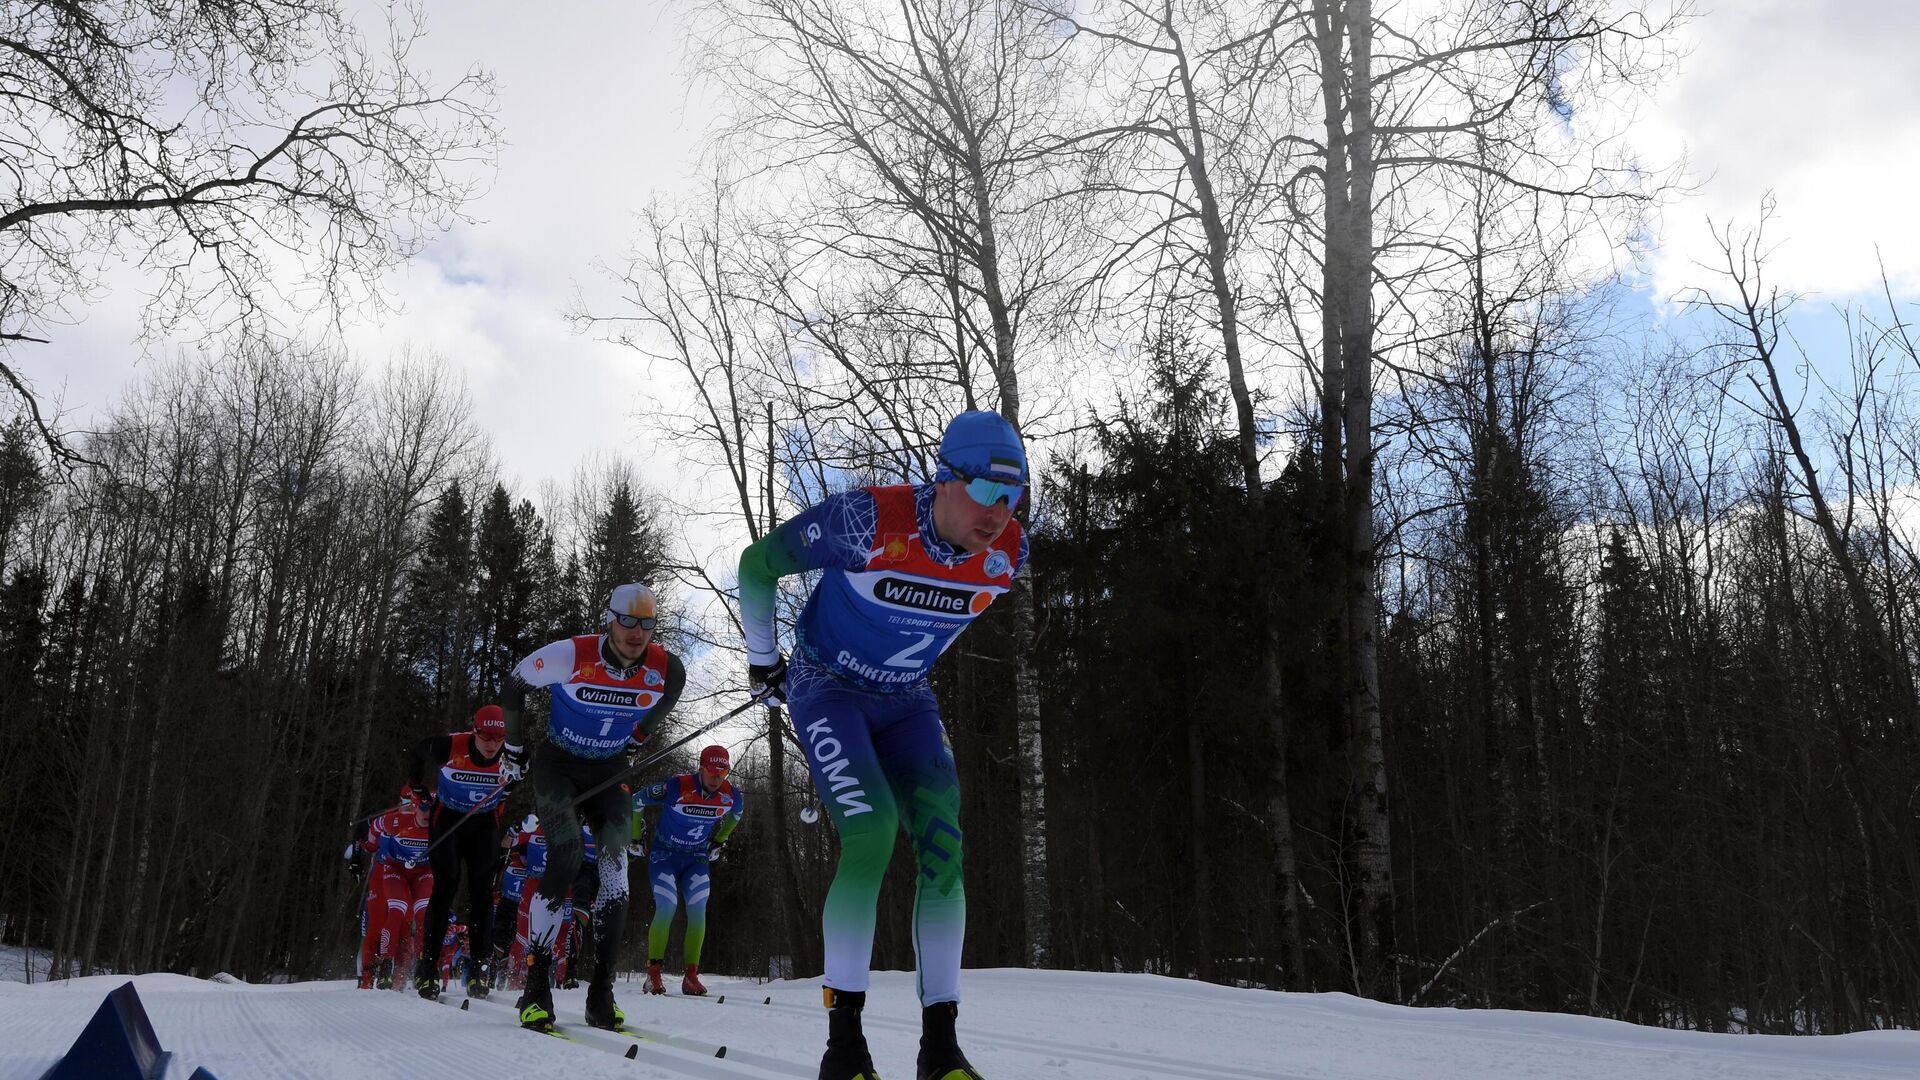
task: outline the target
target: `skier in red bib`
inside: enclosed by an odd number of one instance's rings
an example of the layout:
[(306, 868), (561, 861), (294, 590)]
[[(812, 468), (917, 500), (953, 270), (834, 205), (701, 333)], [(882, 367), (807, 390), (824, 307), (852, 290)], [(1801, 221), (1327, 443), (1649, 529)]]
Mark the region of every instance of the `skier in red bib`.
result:
[(358, 832), (354, 840), (346, 847), (343, 857), (349, 873), (362, 885), (362, 902), (360, 906), (359, 925), (362, 941), (356, 963), (357, 985), (360, 989), (374, 989), (379, 956), (379, 946), (385, 920), (385, 900), (381, 890), (380, 874), (368, 872), (376, 819), (371, 818), (357, 824)]
[(421, 925), (432, 887), (432, 873), (426, 853), (430, 842), (428, 809), (417, 800), (410, 788), (402, 791), (399, 806), (378, 818), (363, 847), (375, 854), (374, 874), (378, 879), (384, 909), (379, 940), (376, 987), (384, 989), (392, 987), (396, 963), (406, 963), (419, 948)]
[(660, 809), (647, 866), (656, 908), (649, 935), (649, 966), (644, 989), (651, 994), (665, 994), (662, 971), (671, 926), (682, 897), (686, 907), (686, 927), (683, 939), (683, 994), (702, 997), (707, 991), (699, 977), (698, 967), (706, 931), (706, 907), (711, 888), (711, 866), (744, 814), (744, 800), (725, 778), (730, 771), (730, 756), (724, 746), (714, 745), (704, 748), (696, 773), (680, 774), (634, 794), (635, 811), (651, 805)]
[[(583, 860), (582, 819), (590, 823), (600, 844), (600, 891), (593, 904), (597, 959), (586, 997), (587, 1024), (617, 1030), (625, 1019), (613, 997), (612, 982), (625, 921), (631, 798), (616, 782), (628, 762), (676, 704), (686, 679), (682, 662), (653, 640), (658, 603), (651, 587), (633, 582), (611, 590), (602, 617), (606, 632), (552, 642), (522, 659), (505, 681), (501, 698), (507, 725), (505, 768), (509, 781), (528, 774), (534, 787), (536, 808), (549, 845), (548, 861), (529, 914), (529, 956), (525, 988), (518, 1002), (522, 1026), (550, 1031), (554, 1023), (551, 987), (553, 956), (574, 880)], [(546, 740), (530, 763), (522, 715), (528, 693), (536, 689), (550, 693)]]
[[(506, 731), (503, 713), (499, 705), (485, 705), (474, 714), (471, 731), (430, 737), (411, 748), (408, 764), (409, 789), (417, 799), (432, 805), (430, 863), (435, 884), (426, 911), (424, 949), (414, 973), (414, 987), (421, 997), (437, 998), (442, 989), (439, 974), (441, 944), (464, 869), (473, 964), (469, 968), (466, 984), (468, 997), (485, 998), (488, 992), (493, 879), (497, 863), (496, 840), (505, 790), (502, 777), (502, 752)], [(434, 771), (432, 793), (427, 791), (429, 769)]]
[[(956, 416), (943, 435), (933, 484), (858, 488), (830, 497), (781, 524), (742, 552), (738, 586), (752, 685), (783, 691), (807, 756), (816, 790), (840, 837), (840, 855), (822, 915), (829, 1032), (819, 1080), (876, 1080), (862, 1025), (880, 886), (903, 823), (915, 853), (914, 941), (923, 1026), (917, 1080), (979, 1080), (956, 1041), (965, 918), (959, 788), (954, 762), (928, 675), (937, 658), (1016, 581), (1029, 549), (1014, 516), (1029, 478), (1025, 450), (1013, 426), (996, 412), (972, 411)], [(773, 602), (780, 576), (822, 570), (797, 621), (792, 666), (779, 655)]]

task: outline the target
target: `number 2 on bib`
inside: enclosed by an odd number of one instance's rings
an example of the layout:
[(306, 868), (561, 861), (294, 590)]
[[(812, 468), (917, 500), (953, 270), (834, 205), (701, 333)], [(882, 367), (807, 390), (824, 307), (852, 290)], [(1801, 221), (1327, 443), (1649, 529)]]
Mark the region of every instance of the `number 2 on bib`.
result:
[(884, 662), (887, 666), (907, 668), (919, 667), (920, 659), (919, 655), (935, 638), (934, 634), (922, 632), (902, 632), (907, 636), (919, 639), (890, 657)]

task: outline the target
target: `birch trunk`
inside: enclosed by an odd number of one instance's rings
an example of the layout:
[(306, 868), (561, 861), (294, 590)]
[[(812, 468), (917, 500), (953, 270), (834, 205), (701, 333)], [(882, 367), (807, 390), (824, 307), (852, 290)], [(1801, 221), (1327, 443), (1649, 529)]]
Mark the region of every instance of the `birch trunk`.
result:
[(1342, 532), (1346, 557), (1342, 636), (1345, 644), (1346, 714), (1355, 757), (1351, 788), (1352, 861), (1357, 884), (1353, 915), (1361, 946), (1354, 976), (1356, 993), (1364, 994), (1386, 957), (1383, 938), (1391, 913), (1390, 835), (1377, 659), (1377, 599), (1374, 593), (1372, 389), (1373, 312), (1371, 307), (1373, 198), (1372, 17), (1370, 0), (1317, 0), (1314, 13), (1326, 133), (1326, 238), (1323, 319), (1323, 465), (1340, 496), (1331, 519)]
[(816, 971), (816, 963), (811, 946), (813, 936), (808, 933), (802, 918), (801, 892), (794, 854), (789, 835), (786, 729), (782, 711), (776, 707), (766, 709), (772, 806), (770, 829), (775, 852), (781, 892), (785, 899), (781, 905), (792, 969), (786, 977), (802, 977)]
[[(1258, 429), (1238, 331), (1238, 299), (1228, 261), (1231, 242), (1213, 182), (1206, 140), (1206, 127), (1199, 114), (1197, 92), (1187, 54), (1169, 16), (1163, 25), (1174, 44), (1178, 78), (1186, 105), (1187, 145), (1182, 148), (1206, 239), (1206, 264), (1220, 327), (1222, 351), (1237, 425), (1237, 447), (1250, 513), (1265, 533), (1265, 490), (1260, 461)], [(1300, 923), (1296, 894), (1296, 867), (1287, 774), (1287, 728), (1285, 720), (1278, 620), (1281, 616), (1272, 584), (1262, 584), (1258, 668), (1261, 709), (1268, 718), (1267, 729), (1277, 758), (1267, 810), (1275, 898), (1269, 935), (1278, 957), (1276, 986), (1283, 984), (1287, 974), (1302, 972)], [(1261, 559), (1263, 569), (1271, 574), (1270, 556)]]
[[(1035, 639), (1035, 602), (1029, 572), (1022, 572), (1013, 585), (1014, 623), (1014, 672), (1020, 783), (1021, 841), (1026, 962), (1030, 968), (1047, 966), (1051, 952), (1051, 920), (1048, 872), (1043, 734), (1039, 706), (1039, 688), (1029, 658)], [(977, 144), (969, 143), (967, 158), (978, 237), (977, 263), (994, 332), (993, 369), (1000, 392), (1000, 412), (1018, 433), (1021, 429), (1021, 394), (1015, 358), (1015, 330), (1001, 280), (995, 219), (987, 182), (987, 171)]]
[(1023, 573), (1015, 582), (1013, 593), (1015, 604), (1014, 655), (1020, 765), (1020, 801), (1022, 816), (1023, 895), (1028, 967), (1047, 967), (1052, 949), (1043, 748), (1038, 683), (1028, 660), (1035, 638), (1034, 600), (1030, 576)]
[(1201, 980), (1212, 981), (1214, 974), (1212, 957), (1213, 887), (1208, 837), (1211, 832), (1205, 797), (1207, 778), (1203, 725), (1188, 717), (1186, 747), (1188, 759), (1190, 840), (1192, 869), (1190, 904), (1195, 939), (1194, 972)]

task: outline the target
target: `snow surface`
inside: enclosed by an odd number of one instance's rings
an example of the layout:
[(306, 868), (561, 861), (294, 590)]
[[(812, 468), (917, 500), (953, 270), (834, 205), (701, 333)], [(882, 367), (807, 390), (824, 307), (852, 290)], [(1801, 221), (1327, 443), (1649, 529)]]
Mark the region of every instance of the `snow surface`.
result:
[(50, 965), (50, 956), (43, 950), (25, 948), (14, 946), (0, 945), (0, 983), (40, 982), (46, 979)]
[[(1818, 1037), (1728, 1035), (1655, 1029), (1570, 1015), (1397, 1007), (1337, 994), (1278, 994), (1152, 976), (995, 969), (968, 972), (960, 1023), (962, 1044), (983, 1075), (999, 1080), (1602, 1080), (1796, 1080), (1920, 1077), (1920, 1033), (1901, 1031)], [(165, 1049), (175, 1054), (165, 1080), (182, 1080), (202, 1065), (222, 1080), (403, 1078), (407, 1080), (500, 1080), (531, 1076), (813, 1080), (826, 1030), (816, 982), (757, 983), (708, 975), (710, 998), (647, 997), (625, 982), (617, 993), (631, 1024), (646, 1030), (635, 1061), (620, 1056), (635, 1039), (592, 1031), (579, 1024), (585, 990), (555, 993), (561, 1022), (590, 1046), (519, 1031), (507, 995), (461, 1010), (403, 993), (356, 990), (346, 981), (263, 986), (153, 974), (132, 977)], [(129, 977), (96, 976), (32, 986), (0, 983), (0, 1077), (37, 1078), (63, 1054), (105, 995)], [(875, 974), (865, 1025), (882, 1076), (912, 1077), (919, 1021), (911, 973)]]
[[(44, 949), (5, 945), (0, 945), (0, 984), (25, 982), (32, 983), (44, 982), (48, 979), (52, 962), (51, 954)], [(96, 974), (111, 974), (111, 967), (99, 964), (94, 970)]]

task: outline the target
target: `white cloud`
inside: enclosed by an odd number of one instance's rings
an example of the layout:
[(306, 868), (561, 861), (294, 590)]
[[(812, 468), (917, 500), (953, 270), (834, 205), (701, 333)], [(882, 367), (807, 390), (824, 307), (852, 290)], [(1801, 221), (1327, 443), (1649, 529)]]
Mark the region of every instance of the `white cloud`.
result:
[(1654, 267), (1654, 284), (1663, 295), (1704, 277), (1696, 263), (1719, 264), (1707, 221), (1751, 227), (1768, 191), (1779, 200), (1769, 237), (1777, 245), (1769, 273), (1782, 288), (1834, 298), (1876, 290), (1881, 258), (1901, 292), (1920, 296), (1920, 96), (1920, 8), (1900, 0), (1721, 0), (1686, 27), (1680, 73), (1662, 92), (1633, 136), (1654, 161), (1686, 153), (1699, 193), (1667, 210)]
[(432, 0), (426, 13), (431, 34), (417, 58), (444, 80), (476, 62), (492, 70), (498, 81), (503, 146), (494, 183), (470, 211), (479, 220), (438, 240), (421, 259), (391, 276), (389, 286), (406, 314), (349, 334), (363, 355), (403, 342), (441, 353), (470, 380), (478, 422), (489, 434), (505, 470), (529, 494), (543, 478), (564, 480), (578, 462), (597, 450), (619, 453), (637, 462), (649, 483), (665, 483), (672, 469), (650, 460), (662, 440), (649, 421), (646, 375), (632, 353), (576, 334), (561, 317), (577, 289), (604, 302), (611, 288), (594, 265), (619, 260), (633, 232), (630, 214), (656, 191), (673, 191), (686, 183), (705, 119), (697, 103), (689, 104), (674, 19), (663, 2), (532, 5), (491, 0)]
[[(578, 287), (603, 311), (612, 292), (594, 262), (618, 260), (633, 234), (631, 212), (654, 195), (686, 189), (706, 112), (686, 86), (677, 24), (665, 0), (532, 5), (495, 0), (429, 0), (428, 35), (416, 56), (443, 83), (477, 62), (498, 75), (504, 145), (493, 185), (470, 209), (479, 221), (437, 238), (421, 258), (385, 282), (403, 314), (350, 327), (347, 340), (373, 362), (407, 347), (441, 353), (470, 380), (478, 422), (488, 431), (507, 474), (530, 494), (543, 478), (566, 479), (576, 462), (597, 450), (624, 453), (658, 483), (677, 473), (648, 402), (656, 389), (634, 355), (574, 333), (559, 316)], [(1911, 206), (1920, 182), (1920, 9), (1894, 0), (1721, 0), (1684, 30), (1689, 56), (1630, 132), (1649, 162), (1687, 155), (1701, 192), (1667, 210), (1653, 270), (1660, 292), (1703, 278), (1693, 263), (1714, 257), (1704, 221), (1752, 221), (1765, 191), (1779, 196), (1774, 276), (1784, 287), (1836, 296), (1871, 288), (1876, 278), (1875, 246), (1909, 296), (1920, 294), (1920, 214)], [(86, 410), (103, 407), (136, 370), (133, 274), (115, 271), (116, 289), (52, 345), (14, 354), (44, 390), (63, 395), (83, 427)]]
[[(630, 213), (654, 193), (684, 186), (705, 118), (687, 102), (676, 28), (664, 2), (538, 5), (474, 0), (431, 0), (426, 6), (427, 37), (414, 48), (413, 63), (441, 85), (479, 64), (497, 76), (503, 148), (491, 184), (467, 209), (476, 220), (434, 238), (420, 257), (388, 274), (380, 288), (397, 313), (350, 315), (344, 339), (357, 356), (374, 367), (404, 350), (439, 353), (470, 382), (477, 422), (488, 432), (507, 476), (530, 495), (543, 479), (565, 480), (577, 463), (595, 451), (617, 452), (639, 463), (647, 481), (661, 483), (672, 474), (669, 464), (649, 462), (660, 440), (648, 421), (645, 374), (631, 353), (574, 333), (561, 316), (577, 289), (590, 296), (610, 290), (594, 263), (619, 259), (633, 231)], [(109, 290), (75, 311), (75, 325), (55, 328), (52, 345), (23, 347), (10, 357), (47, 398), (64, 400), (70, 427), (84, 429), (133, 380), (139, 367), (138, 310), (145, 292), (141, 273), (121, 263), (107, 267)], [(368, 4), (369, 33), (386, 5)]]

